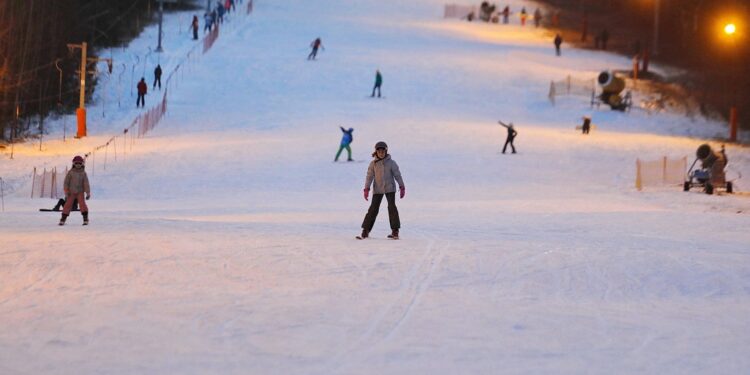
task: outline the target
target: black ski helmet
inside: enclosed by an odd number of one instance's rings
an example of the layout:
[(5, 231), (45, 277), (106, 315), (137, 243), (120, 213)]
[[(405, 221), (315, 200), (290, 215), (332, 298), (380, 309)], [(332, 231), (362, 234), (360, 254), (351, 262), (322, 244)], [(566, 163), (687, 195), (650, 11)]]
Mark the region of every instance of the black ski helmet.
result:
[(376, 143), (374, 148), (375, 148), (376, 151), (379, 148), (383, 148), (387, 150), (388, 148), (387, 144), (385, 142), (381, 141), (380, 141)]

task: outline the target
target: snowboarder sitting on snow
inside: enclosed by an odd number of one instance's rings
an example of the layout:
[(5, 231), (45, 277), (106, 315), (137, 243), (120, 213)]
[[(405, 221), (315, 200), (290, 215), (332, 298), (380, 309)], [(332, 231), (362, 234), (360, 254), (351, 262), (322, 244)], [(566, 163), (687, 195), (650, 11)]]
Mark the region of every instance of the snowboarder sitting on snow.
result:
[(90, 189), (88, 177), (84, 169), (84, 160), (80, 155), (73, 158), (73, 167), (66, 175), (63, 186), (66, 198), (66, 203), (63, 208), (62, 216), (58, 225), (64, 225), (73, 205), (74, 201), (78, 202), (80, 206), (80, 210), (83, 217), (83, 225), (88, 225), (88, 208), (85, 199), (90, 199)]
[(379, 70), (376, 70), (375, 84), (374, 85), (372, 92), (371, 97), (374, 97), (376, 89), (377, 89), (378, 95), (376, 96), (381, 97), (381, 88), (383, 80), (382, 76)]
[(325, 50), (323, 46), (322, 47), (322, 42), (320, 36), (313, 41), (310, 45), (312, 49), (311, 53), (309, 54), (307, 59), (310, 60), (315, 60), (319, 48), (321, 48)]
[(335, 162), (337, 162), (340, 155), (343, 150), (346, 149), (348, 154), (348, 160), (349, 162), (353, 161), (351, 149), (350, 145), (353, 141), (353, 136), (352, 134), (354, 129), (350, 128), (347, 130), (342, 127), (339, 127), (343, 133), (342, 139), (341, 140), (340, 147), (335, 157)]
[(504, 124), (502, 121), (498, 121), (499, 124), (507, 128), (507, 137), (502, 151), (503, 155), (506, 151), (508, 145), (510, 145), (512, 149), (512, 153), (515, 154), (516, 152), (515, 148), (513, 144), (514, 138), (516, 137), (517, 133), (512, 123), (508, 124)]
[[(60, 211), (61, 208), (65, 206), (66, 200), (67, 199), (63, 198), (58, 200), (57, 204), (53, 207), (52, 211)], [(73, 203), (71, 211), (79, 211), (77, 198), (75, 199)]]
[(388, 147), (386, 143), (381, 141), (375, 145), (375, 151), (372, 155), (374, 159), (370, 163), (368, 167), (364, 190), (364, 199), (368, 200), (371, 185), (374, 190), (371, 204), (362, 224), (362, 234), (356, 238), (361, 239), (367, 238), (374, 225), (384, 194), (388, 202), (388, 208), (390, 225), (392, 232), (387, 238), (398, 239), (399, 237), (400, 221), (398, 212), (395, 202), (396, 182), (398, 182), (400, 194), (400, 198), (404, 199), (405, 193), (405, 186), (398, 166), (388, 153)]

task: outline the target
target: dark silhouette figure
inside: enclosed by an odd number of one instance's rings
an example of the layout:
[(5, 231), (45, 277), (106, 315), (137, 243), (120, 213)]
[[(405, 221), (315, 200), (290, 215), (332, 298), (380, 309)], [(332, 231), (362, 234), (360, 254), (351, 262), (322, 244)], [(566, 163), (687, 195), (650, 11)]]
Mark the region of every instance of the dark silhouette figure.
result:
[(515, 154), (516, 150), (513, 143), (514, 140), (517, 135), (517, 131), (514, 128), (512, 123), (508, 124), (504, 124), (502, 121), (498, 121), (499, 124), (507, 128), (507, 136), (506, 141), (503, 148), (502, 153), (505, 154), (508, 145), (510, 145), (512, 150), (512, 153)]
[(601, 32), (600, 37), (602, 48), (603, 50), (607, 50), (607, 45), (609, 38), (609, 34), (606, 28)]
[(307, 59), (310, 60), (315, 60), (319, 48), (321, 48), (324, 50), (321, 39), (318, 37), (313, 42), (312, 41), (310, 47), (311, 45), (312, 50)]
[(583, 119), (583, 123), (581, 128), (582, 130), (582, 134), (589, 134), (591, 126), (591, 118), (587, 116), (584, 116)]
[(161, 80), (162, 70), (160, 66), (160, 64), (158, 64), (154, 71), (154, 81), (153, 86), (154, 90), (157, 86), (157, 83), (160, 90), (161, 88)]
[(561, 35), (558, 33), (557, 33), (554, 39), (554, 43), (556, 50), (556, 54), (557, 56), (561, 56), (561, 45), (563, 41)]
[(379, 70), (376, 70), (376, 76), (374, 86), (372, 92), (371, 97), (374, 97), (376, 89), (377, 89), (377, 96), (381, 98), (381, 88), (383, 80), (382, 76)]

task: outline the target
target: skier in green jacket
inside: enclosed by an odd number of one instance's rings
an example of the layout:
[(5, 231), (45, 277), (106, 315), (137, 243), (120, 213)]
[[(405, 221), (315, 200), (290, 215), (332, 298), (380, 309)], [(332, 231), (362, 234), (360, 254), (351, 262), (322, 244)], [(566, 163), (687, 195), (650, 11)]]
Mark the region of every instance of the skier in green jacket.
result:
[(371, 97), (375, 97), (375, 91), (377, 88), (378, 95), (376, 96), (381, 97), (381, 92), (382, 80), (383, 82), (382, 76), (379, 70), (376, 70), (376, 74), (375, 83), (372, 92)]

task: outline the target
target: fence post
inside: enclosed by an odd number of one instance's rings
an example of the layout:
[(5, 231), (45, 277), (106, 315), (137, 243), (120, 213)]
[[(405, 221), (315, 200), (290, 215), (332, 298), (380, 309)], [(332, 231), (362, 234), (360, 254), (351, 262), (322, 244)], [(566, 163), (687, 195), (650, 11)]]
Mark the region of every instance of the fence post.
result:
[(641, 163), (639, 159), (637, 159), (636, 162), (636, 176), (635, 185), (637, 190), (640, 191), (642, 190), (641, 166)]
[(34, 167), (32, 179), (32, 187), (31, 194), (30, 198), (33, 199), (34, 197), (34, 191), (36, 179), (36, 167)]
[(2, 212), (4, 212), (4, 183), (1, 177), (0, 179), (0, 202), (2, 202)]
[(665, 183), (667, 182), (667, 157), (665, 156), (663, 157), (662, 174), (662, 182)]

